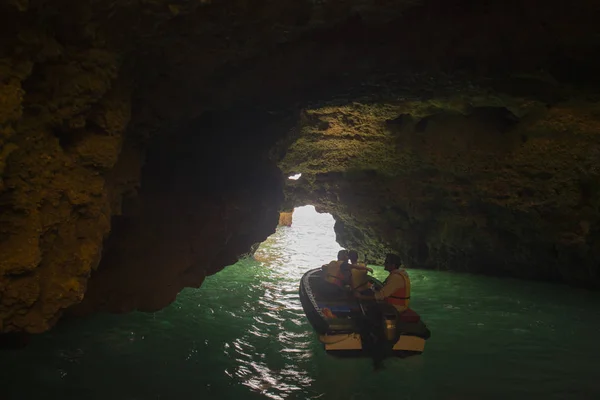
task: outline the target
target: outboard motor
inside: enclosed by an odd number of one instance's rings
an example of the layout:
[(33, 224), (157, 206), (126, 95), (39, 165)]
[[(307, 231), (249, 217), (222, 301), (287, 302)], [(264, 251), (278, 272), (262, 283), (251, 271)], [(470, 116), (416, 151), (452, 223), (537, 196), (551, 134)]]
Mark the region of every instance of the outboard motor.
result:
[(384, 331), (384, 335), (387, 341), (394, 344), (397, 340), (397, 314), (386, 313), (384, 316), (384, 322), (383, 327)]

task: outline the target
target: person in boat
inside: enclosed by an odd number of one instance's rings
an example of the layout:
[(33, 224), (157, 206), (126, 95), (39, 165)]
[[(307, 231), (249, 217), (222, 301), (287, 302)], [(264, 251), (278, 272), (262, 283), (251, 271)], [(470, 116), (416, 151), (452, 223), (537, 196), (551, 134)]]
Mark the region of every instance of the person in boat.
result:
[(366, 309), (365, 317), (362, 321), (361, 334), (365, 348), (371, 352), (375, 369), (380, 369), (386, 353), (390, 351), (393, 345), (385, 336), (383, 322), (387, 307), (393, 307), (398, 313), (402, 313), (408, 308), (410, 297), (410, 280), (408, 275), (405, 270), (401, 267), (401, 260), (398, 255), (390, 253), (386, 255), (384, 266), (389, 275), (384, 282), (384, 286), (379, 290), (369, 295), (360, 294), (354, 295), (358, 298), (364, 300), (375, 300), (378, 302), (385, 302), (384, 308), (375, 303), (370, 303), (364, 304)]
[(348, 261), (348, 250), (340, 250), (337, 256), (337, 260), (332, 261), (328, 264), (323, 265), (322, 269), (324, 273), (324, 277), (325, 281), (330, 283), (340, 288), (343, 288), (347, 282), (342, 270), (342, 265)]
[(400, 256), (391, 253), (386, 255), (384, 266), (389, 275), (384, 282), (384, 286), (380, 290), (375, 292), (372, 296), (360, 296), (360, 299), (382, 301), (394, 307), (400, 313), (404, 311), (408, 308), (410, 300), (410, 279), (407, 272), (402, 267)]
[[(373, 269), (369, 268), (363, 263), (358, 263), (358, 252), (354, 250), (350, 250), (348, 253), (349, 259), (348, 263), (342, 266), (342, 272), (347, 273), (347, 280), (350, 284), (350, 288), (354, 294), (365, 294), (372, 293), (370, 290), (371, 285), (367, 274), (373, 272)], [(343, 270), (346, 265), (346, 271)]]

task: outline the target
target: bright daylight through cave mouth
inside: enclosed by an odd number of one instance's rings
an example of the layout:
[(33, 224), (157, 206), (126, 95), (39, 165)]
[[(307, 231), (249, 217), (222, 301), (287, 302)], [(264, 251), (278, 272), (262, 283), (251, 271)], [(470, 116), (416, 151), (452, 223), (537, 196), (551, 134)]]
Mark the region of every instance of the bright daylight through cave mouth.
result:
[(326, 213), (318, 213), (312, 205), (295, 208), (288, 223), (291, 226), (280, 226), (276, 232), (260, 245), (254, 256), (256, 260), (260, 261), (267, 257), (272, 262), (277, 262), (278, 266), (299, 280), (302, 273), (308, 269), (317, 267), (334, 259), (341, 248), (336, 241), (333, 226), (335, 222), (332, 216)]

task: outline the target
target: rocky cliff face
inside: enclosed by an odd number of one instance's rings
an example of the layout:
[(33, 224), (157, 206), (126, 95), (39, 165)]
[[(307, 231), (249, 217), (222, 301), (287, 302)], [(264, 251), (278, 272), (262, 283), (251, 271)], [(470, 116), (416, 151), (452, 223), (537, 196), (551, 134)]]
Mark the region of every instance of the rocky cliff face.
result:
[(594, 1), (517, 2), (333, 0), (329, 1), (234, 0), (182, 2), (174, 0), (82, 1), (6, 0), (0, 6), (0, 331), (40, 332), (50, 328), (68, 307), (77, 314), (99, 311), (155, 310), (168, 304), (182, 287), (200, 285), (205, 276), (226, 266), (275, 229), (282, 198), (282, 177), (273, 161), (281, 160), (282, 169), (308, 174), (290, 196), (293, 202), (311, 201), (336, 214), (341, 242), (371, 249), (375, 256), (390, 248), (403, 252), (414, 265), (581, 281), (597, 270), (597, 130), (598, 8)]
[[(116, 170), (126, 128), (131, 116), (131, 87), (119, 79), (120, 58), (109, 49), (96, 47), (91, 32), (84, 32), (73, 26), (59, 26), (73, 31), (52, 31), (43, 15), (28, 11), (26, 1), (2, 5), (2, 56), (0, 60), (0, 127), (0, 322), (0, 330), (44, 331), (56, 321), (60, 310), (80, 301), (83, 297), (90, 271), (98, 265), (103, 241), (109, 231), (115, 185), (110, 184), (111, 172)], [(56, 15), (47, 15), (48, 19), (60, 18)]]
[(288, 206), (313, 203), (320, 211), (332, 213), (337, 219), (336, 230), (340, 243), (360, 250), (381, 263), (386, 251), (399, 251), (408, 266), (562, 281), (592, 287), (597, 286), (600, 261), (599, 213), (600, 163), (600, 109), (597, 103), (571, 101), (550, 106), (531, 99), (500, 98), (473, 95), (427, 100), (325, 107), (306, 111), (296, 133), (297, 138), (280, 164), (285, 172), (302, 172), (302, 178), (286, 187)]
[[(64, 309), (82, 301), (91, 272), (100, 264), (103, 243), (111, 229), (111, 218), (123, 214), (124, 199), (136, 196), (149, 139), (158, 133), (172, 133), (179, 125), (211, 109), (224, 107), (244, 91), (226, 87), (224, 74), (236, 68), (235, 63), (266, 52), (307, 32), (343, 19), (361, 5), (316, 5), (311, 2), (267, 1), (252, 6), (245, 1), (195, 2), (137, 0), (120, 2), (98, 1), (29, 1), (10, 1), (0, 4), (1, 25), (0, 98), (0, 331), (41, 332), (53, 324)], [(239, 235), (233, 224), (214, 238), (218, 244), (205, 244), (212, 252), (183, 260), (174, 270), (177, 277), (200, 261), (204, 272), (189, 273), (175, 285), (169, 276), (167, 294), (156, 295), (164, 300), (138, 300), (148, 294), (132, 295), (140, 278), (133, 271), (114, 278), (128, 288), (111, 300), (98, 301), (113, 304), (111, 309), (154, 308), (166, 305), (183, 285), (199, 285), (212, 263), (229, 264), (250, 244), (266, 237), (259, 221), (248, 224), (256, 229), (250, 237), (232, 245), (231, 236)], [(153, 198), (129, 213), (164, 217), (164, 221), (147, 222), (165, 234), (164, 226), (182, 216), (168, 216), (164, 208), (177, 208), (177, 195), (188, 196), (183, 188), (176, 194), (160, 194), (163, 200)], [(211, 217), (197, 223), (216, 229), (224, 223), (209, 225), (232, 201), (212, 192), (213, 199), (197, 199)], [(119, 263), (110, 261), (113, 272)], [(141, 284), (143, 293), (152, 290)], [(106, 243), (112, 249), (115, 238)], [(163, 277), (149, 277), (159, 283)], [(257, 206), (251, 200), (246, 207)], [(146, 249), (151, 242), (139, 245)], [(103, 281), (101, 272), (96, 280)]]
[(279, 217), (278, 226), (292, 226), (293, 216), (293, 211), (289, 212), (281, 212)]

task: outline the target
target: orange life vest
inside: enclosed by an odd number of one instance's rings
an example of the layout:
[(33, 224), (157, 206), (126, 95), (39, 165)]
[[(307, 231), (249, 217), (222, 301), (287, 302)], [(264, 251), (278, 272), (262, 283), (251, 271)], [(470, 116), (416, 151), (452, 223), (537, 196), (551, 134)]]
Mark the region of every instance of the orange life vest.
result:
[(330, 283), (334, 284), (342, 288), (345, 284), (345, 277), (341, 269), (342, 261), (333, 261), (326, 265), (324, 270), (325, 274), (325, 280)]
[(395, 274), (401, 276), (404, 281), (404, 287), (400, 288), (395, 291), (389, 296), (385, 298), (385, 302), (392, 305), (397, 308), (407, 308), (409, 304), (410, 296), (410, 280), (407, 273), (403, 270), (397, 269), (393, 271), (392, 270), (391, 274)]

